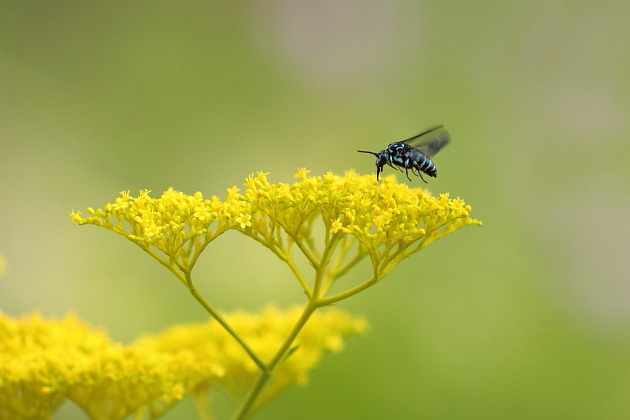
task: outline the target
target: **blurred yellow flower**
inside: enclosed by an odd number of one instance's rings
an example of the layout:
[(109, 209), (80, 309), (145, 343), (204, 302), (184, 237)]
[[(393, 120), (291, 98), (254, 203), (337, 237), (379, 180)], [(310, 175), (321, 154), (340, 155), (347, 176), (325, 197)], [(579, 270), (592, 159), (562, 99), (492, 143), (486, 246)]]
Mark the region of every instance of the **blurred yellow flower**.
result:
[(298, 168), (298, 172), (294, 174), (294, 178), (305, 179), (309, 176), (307, 175), (312, 171), (305, 169), (307, 168)]
[[(160, 334), (144, 336), (128, 346), (112, 342), (103, 331), (92, 328), (71, 314), (61, 320), (45, 319), (35, 313), (16, 320), (0, 313), (0, 419), (48, 419), (65, 399), (71, 399), (91, 417), (106, 420), (122, 419), (147, 410), (154, 415), (162, 413), (188, 394), (220, 386), (240, 399), (256, 378), (257, 368), (241, 347), (215, 322), (174, 326)], [(327, 351), (340, 351), (345, 336), (363, 333), (366, 328), (366, 321), (336, 309), (314, 315), (298, 337), (295, 351), (278, 369), (273, 382), (266, 388), (259, 405), (291, 383), (305, 384), (309, 373)], [(239, 312), (225, 317), (260, 354), (270, 358), (299, 316), (300, 308), (283, 311), (271, 306), (258, 314)]]
[(60, 320), (48, 320), (35, 313), (18, 319), (11, 318), (0, 313), (0, 418), (14, 419), (48, 419), (66, 397), (67, 390), (73, 385), (73, 377), (81, 368), (82, 363), (94, 353), (108, 346), (110, 342), (102, 331), (92, 329), (71, 314)]
[[(195, 357), (201, 363), (208, 363), (211, 371), (216, 374), (204, 386), (218, 386), (228, 391), (236, 401), (242, 400), (257, 378), (259, 370), (246, 353), (226, 332), (217, 322), (179, 325), (172, 327), (160, 334), (142, 337), (131, 346), (139, 351), (180, 352), (184, 349)], [(313, 314), (293, 344), (295, 351), (275, 370), (273, 378), (257, 401), (257, 406), (269, 400), (291, 383), (306, 384), (309, 372), (314, 369), (326, 352), (338, 352), (342, 350), (344, 337), (364, 333), (367, 328), (367, 323), (363, 318), (351, 316), (345, 312), (338, 309), (331, 309)], [(269, 362), (281, 346), (301, 315), (303, 308), (295, 307), (283, 311), (271, 305), (258, 314), (239, 312), (225, 315), (225, 319), (265, 362)]]

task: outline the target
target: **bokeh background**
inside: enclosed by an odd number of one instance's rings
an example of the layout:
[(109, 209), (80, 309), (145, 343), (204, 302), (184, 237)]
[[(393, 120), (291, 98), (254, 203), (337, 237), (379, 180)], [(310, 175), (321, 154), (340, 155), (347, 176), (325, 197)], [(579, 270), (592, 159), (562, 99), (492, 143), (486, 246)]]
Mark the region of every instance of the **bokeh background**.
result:
[[(630, 286), (629, 277), (630, 141), (630, 1), (532, 1), (512, 2), (275, 0), (262, 2), (187, 1), (120, 2), (46, 1), (0, 2), (0, 253), (8, 265), (0, 281), (0, 308), (11, 316), (36, 310), (58, 317), (71, 310), (90, 323), (107, 328), (113, 338), (127, 342), (143, 332), (159, 331), (174, 323), (206, 319), (203, 311), (169, 273), (129, 242), (100, 228), (71, 225), (68, 212), (111, 202), (120, 190), (148, 188), (158, 194), (170, 186), (185, 192), (221, 196), (255, 170), (268, 171), (271, 181), (289, 182), (296, 167), (308, 167), (313, 173), (374, 172), (373, 158), (356, 152), (358, 148), (377, 151), (438, 122), (447, 125), (454, 141), (434, 159), (441, 175), (428, 185), (432, 192), (464, 197), (484, 226), (468, 227), (436, 243), (399, 266), (383, 282), (338, 306), (368, 318), (372, 326), (369, 336), (351, 340), (343, 353), (325, 359), (306, 388), (291, 387), (256, 418), (263, 419), (431, 418), (630, 419)], [(200, 287), (219, 308), (256, 310), (271, 302), (286, 306), (304, 299), (289, 271), (266, 250), (233, 233), (212, 244), (196, 271)], [(187, 400), (166, 416), (167, 420), (192, 417), (192, 404)], [(86, 418), (67, 403), (56, 419)], [(368, 275), (361, 267), (353, 275)]]

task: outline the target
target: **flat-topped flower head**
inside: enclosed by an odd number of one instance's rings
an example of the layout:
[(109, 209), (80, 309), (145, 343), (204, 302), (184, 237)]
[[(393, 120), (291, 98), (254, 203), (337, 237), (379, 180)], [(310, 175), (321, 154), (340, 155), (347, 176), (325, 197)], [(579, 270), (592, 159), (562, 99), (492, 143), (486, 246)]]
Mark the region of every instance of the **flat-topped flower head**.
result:
[[(308, 177), (308, 170), (302, 169), (294, 176), (300, 180), (291, 184), (268, 182), (266, 173), (260, 172), (249, 177), (245, 185), (244, 199), (251, 204), (251, 226), (243, 229), (244, 233), (255, 238), (281, 255), (288, 253), (292, 243), (296, 243), (314, 267), (326, 267), (326, 275), (332, 277), (342, 273), (364, 255), (370, 255), (376, 276), (379, 280), (401, 260), (441, 237), (467, 225), (482, 225), (479, 221), (469, 218), (471, 207), (458, 198), (452, 200), (447, 193), (435, 197), (425, 190), (397, 183), (393, 175), (383, 178), (380, 183), (370, 175), (359, 175), (351, 171), (340, 177), (330, 172), (322, 176)], [(314, 232), (315, 220), (320, 220), (324, 227), (322, 243), (316, 243)], [(354, 242), (356, 246), (354, 253), (349, 252)]]
[(321, 290), (326, 291), (337, 277), (346, 272), (365, 256), (370, 256), (376, 282), (388, 273), (398, 262), (443, 236), (467, 225), (482, 225), (479, 221), (469, 218), (471, 207), (459, 198), (451, 199), (448, 193), (435, 197), (425, 190), (397, 183), (393, 174), (378, 182), (372, 175), (359, 175), (351, 171), (341, 176), (329, 172), (322, 176), (309, 176), (309, 171), (303, 168), (294, 175), (299, 180), (293, 183), (271, 183), (267, 178), (268, 173), (260, 172), (247, 177), (243, 194), (235, 186), (229, 189), (225, 200), (214, 197), (205, 200), (200, 192), (190, 195), (169, 188), (158, 198), (151, 198), (149, 190), (142, 190), (136, 198), (123, 190), (113, 203), (105, 205), (103, 209), (86, 209), (92, 216), (83, 218), (79, 212), (71, 212), (72, 220), (80, 224), (98, 225), (125, 236), (173, 271), (175, 265), (180, 272), (188, 273), (207, 244), (229, 229), (237, 230), (263, 244), (289, 265), (308, 295), (316, 285), (308, 285), (293, 263), (293, 249), (297, 248), (319, 273)]
[(128, 191), (122, 191), (113, 203), (107, 204), (101, 209), (88, 208), (89, 217), (82, 217), (80, 212), (71, 212), (72, 220), (80, 224), (91, 224), (103, 227), (126, 237), (154, 256), (162, 258), (163, 262), (172, 261), (185, 270), (198, 256), (208, 243), (227, 230), (237, 226), (248, 226), (247, 205), (240, 200), (237, 187), (229, 188), (227, 198), (223, 201), (214, 196), (205, 200), (201, 192), (188, 195), (170, 188), (158, 198), (150, 197), (150, 190), (141, 190), (137, 197), (132, 197)]

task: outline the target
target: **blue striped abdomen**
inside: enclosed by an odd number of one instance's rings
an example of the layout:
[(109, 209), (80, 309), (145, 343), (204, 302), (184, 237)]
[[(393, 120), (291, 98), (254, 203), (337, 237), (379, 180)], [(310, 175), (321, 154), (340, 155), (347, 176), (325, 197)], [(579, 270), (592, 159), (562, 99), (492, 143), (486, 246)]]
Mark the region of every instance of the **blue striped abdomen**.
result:
[(422, 152), (406, 144), (399, 142), (395, 142), (390, 144), (386, 150), (388, 153), (386, 154), (389, 164), (394, 165), (409, 170), (424, 173), (432, 177), (436, 177), (437, 173), (436, 167), (430, 158)]
[(432, 161), (428, 156), (421, 152), (415, 149), (414, 148), (410, 154), (410, 160), (412, 165), (415, 169), (424, 173), (432, 177), (436, 177), (437, 173), (437, 169)]

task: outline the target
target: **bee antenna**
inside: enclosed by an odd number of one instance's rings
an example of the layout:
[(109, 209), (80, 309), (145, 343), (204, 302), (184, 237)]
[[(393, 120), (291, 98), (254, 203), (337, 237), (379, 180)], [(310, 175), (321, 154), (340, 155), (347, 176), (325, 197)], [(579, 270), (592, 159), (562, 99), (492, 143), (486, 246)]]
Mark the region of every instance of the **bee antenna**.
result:
[(378, 156), (378, 154), (374, 152), (369, 151), (357, 150), (357, 152), (366, 153), (373, 154), (374, 156)]

